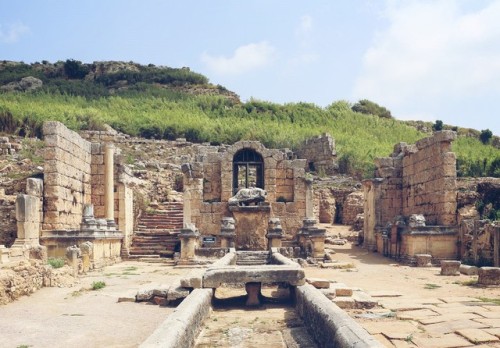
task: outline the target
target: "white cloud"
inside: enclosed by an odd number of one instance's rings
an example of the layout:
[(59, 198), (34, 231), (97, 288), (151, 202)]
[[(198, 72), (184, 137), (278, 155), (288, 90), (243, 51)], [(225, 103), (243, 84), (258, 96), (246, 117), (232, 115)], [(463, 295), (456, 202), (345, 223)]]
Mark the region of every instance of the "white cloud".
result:
[(0, 42), (3, 43), (14, 43), (18, 41), (22, 35), (29, 33), (30, 31), (29, 27), (21, 23), (16, 23), (9, 25), (5, 26), (5, 28), (0, 23)]
[(231, 57), (219, 56), (213, 56), (205, 52), (201, 55), (201, 61), (206, 64), (209, 68), (217, 73), (227, 75), (234, 75), (241, 74), (267, 66), (275, 59), (276, 49), (266, 41), (263, 41), (259, 43), (252, 43), (247, 45), (241, 46), (236, 49)]
[(301, 33), (307, 33), (311, 31), (313, 27), (313, 20), (311, 16), (309, 15), (304, 15), (300, 18), (300, 22), (298, 30)]
[(362, 72), (357, 80), (354, 93), (356, 98), (369, 98), (377, 102), (397, 107), (409, 102), (425, 101), (453, 100), (500, 92), (500, 0), (495, 0), (476, 12), (467, 13), (460, 6), (461, 2), (452, 0), (426, 1), (408, 0), (410, 1), (388, 1), (384, 15), (390, 24), (387, 28), (377, 33), (371, 47), (365, 52)]

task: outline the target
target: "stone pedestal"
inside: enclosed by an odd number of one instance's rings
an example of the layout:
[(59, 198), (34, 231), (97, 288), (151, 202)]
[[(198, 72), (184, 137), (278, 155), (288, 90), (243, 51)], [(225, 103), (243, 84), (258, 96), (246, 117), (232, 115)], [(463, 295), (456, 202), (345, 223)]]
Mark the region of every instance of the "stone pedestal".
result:
[(195, 252), (200, 234), (194, 225), (190, 225), (180, 231), (179, 237), (181, 241), (181, 251), (180, 260), (181, 262), (192, 261), (195, 259)]
[(245, 284), (245, 289), (247, 293), (247, 298), (246, 305), (249, 306), (259, 306), (260, 304), (261, 290), (261, 283), (259, 282), (250, 282)]
[(442, 262), (441, 260), (441, 275), (450, 276), (460, 275), (459, 271), (461, 263), (460, 261), (447, 260), (443, 260)]
[(283, 232), (280, 220), (279, 218), (270, 218), (268, 224), (268, 229), (266, 237), (268, 238), (268, 249), (275, 248), (280, 248), (282, 245), (281, 241), (283, 236)]
[(432, 257), (430, 254), (417, 254), (415, 255), (416, 265), (418, 267), (431, 267), (432, 265), (431, 261)]
[(235, 245), (236, 249), (241, 250), (267, 250), (267, 240), (266, 235), (270, 213), (270, 206), (266, 204), (254, 206), (229, 206), (229, 209), (233, 214), (235, 221), (235, 234), (236, 232)]
[(498, 267), (482, 267), (478, 269), (478, 284), (483, 285), (500, 285), (500, 268)]
[(309, 241), (311, 244), (311, 249), (312, 257), (317, 258), (322, 258), (324, 255), (324, 245), (326, 229), (321, 229), (316, 227), (317, 221), (316, 219), (306, 217), (303, 221), (303, 226), (299, 232), (298, 236), (299, 238), (299, 243), (301, 247), (304, 251), (307, 251), (307, 245)]
[(221, 248), (234, 248), (235, 246), (234, 240), (236, 235), (235, 228), (235, 222), (234, 218), (230, 217), (224, 217), (221, 221), (221, 227), (220, 236), (221, 244)]
[(17, 230), (17, 237), (12, 247), (14, 248), (28, 246), (35, 246), (39, 245), (40, 229), (40, 201), (39, 197), (21, 194), (16, 197), (16, 208)]
[(78, 247), (74, 246), (73, 246), (66, 248), (66, 257), (68, 264), (71, 268), (73, 268), (75, 274), (78, 274), (79, 264), (79, 259), (81, 255), (81, 251)]

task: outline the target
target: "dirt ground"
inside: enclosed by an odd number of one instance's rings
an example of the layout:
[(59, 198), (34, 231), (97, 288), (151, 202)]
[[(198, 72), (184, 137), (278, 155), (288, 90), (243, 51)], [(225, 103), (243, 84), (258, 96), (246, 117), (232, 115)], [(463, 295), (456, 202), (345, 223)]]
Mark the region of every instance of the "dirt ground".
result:
[[(347, 312), (387, 347), (500, 347), (500, 306), (489, 302), (481, 302), (479, 298), (495, 299), (500, 300), (500, 287), (483, 288), (469, 285), (477, 276), (440, 276), (438, 267), (422, 268), (404, 266), (382, 256), (351, 245), (347, 244), (340, 246), (327, 246), (335, 251), (334, 258), (340, 262), (350, 262), (355, 267), (348, 269), (324, 269), (317, 267), (305, 267), (307, 277), (320, 278), (343, 283), (350, 287), (360, 288), (377, 300), (380, 305), (371, 310), (352, 309)], [(71, 288), (45, 288), (30, 296), (0, 307), (0, 347), (138, 347), (171, 312), (174, 308), (127, 302), (117, 303), (118, 297), (132, 297), (139, 289), (155, 284), (177, 284), (179, 280), (190, 269), (178, 269), (165, 265), (127, 261), (92, 272), (81, 278), (79, 284)], [(215, 316), (209, 317), (210, 326), (227, 334), (226, 346), (241, 346), (242, 340), (248, 339), (248, 331), (243, 323), (247, 322), (256, 328), (255, 333), (273, 346), (279, 346), (280, 338), (271, 334), (276, 323), (290, 327), (289, 320), (295, 320), (292, 307), (285, 305), (280, 309), (274, 305), (250, 315), (240, 310), (226, 311), (228, 323), (233, 323), (239, 320), (242, 325), (225, 329), (219, 326), (226, 320), (214, 320)], [(330, 235), (345, 235), (350, 233), (345, 226), (326, 226)], [(104, 281), (107, 285), (101, 290), (88, 290), (94, 281)], [(266, 318), (275, 323), (266, 327)]]

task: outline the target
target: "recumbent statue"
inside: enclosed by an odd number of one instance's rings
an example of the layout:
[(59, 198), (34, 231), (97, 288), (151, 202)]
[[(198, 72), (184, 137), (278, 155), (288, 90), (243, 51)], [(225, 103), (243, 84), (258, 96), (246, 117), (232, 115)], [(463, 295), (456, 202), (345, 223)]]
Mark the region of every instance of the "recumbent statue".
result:
[(266, 190), (259, 188), (251, 187), (249, 188), (243, 188), (238, 191), (235, 195), (228, 200), (229, 205), (234, 205), (247, 206), (251, 204), (257, 205), (260, 203), (264, 202), (267, 194)]

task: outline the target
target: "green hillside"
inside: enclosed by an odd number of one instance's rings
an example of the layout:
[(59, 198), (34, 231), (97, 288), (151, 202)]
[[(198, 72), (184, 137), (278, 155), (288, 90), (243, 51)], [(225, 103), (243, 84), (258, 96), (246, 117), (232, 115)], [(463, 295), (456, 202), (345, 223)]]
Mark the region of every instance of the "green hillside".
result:
[[(388, 117), (381, 117), (353, 111), (352, 105), (344, 101), (337, 101), (325, 108), (307, 103), (278, 104), (256, 100), (241, 103), (238, 96), (222, 87), (210, 84), (207, 78), (186, 68), (180, 69), (139, 65), (134, 63), (112, 62), (85, 64), (71, 60), (54, 64), (46, 62), (29, 65), (9, 62), (0, 63), (0, 131), (13, 132), (24, 135), (39, 135), (44, 120), (59, 120), (74, 130), (85, 129), (100, 129), (105, 123), (124, 133), (148, 138), (169, 139), (184, 137), (193, 142), (233, 143), (239, 140), (259, 140), (269, 147), (296, 148), (304, 139), (323, 133), (330, 133), (335, 139), (342, 172), (359, 176), (372, 176), (373, 158), (390, 154), (395, 143), (402, 141), (410, 143), (428, 135), (410, 124)], [(459, 174), (467, 176), (500, 175), (500, 150), (490, 145), (483, 145), (476, 137), (461, 137), (453, 144), (458, 156)], [(43, 83), (36, 88), (16, 85), (22, 78), (30, 75)]]

